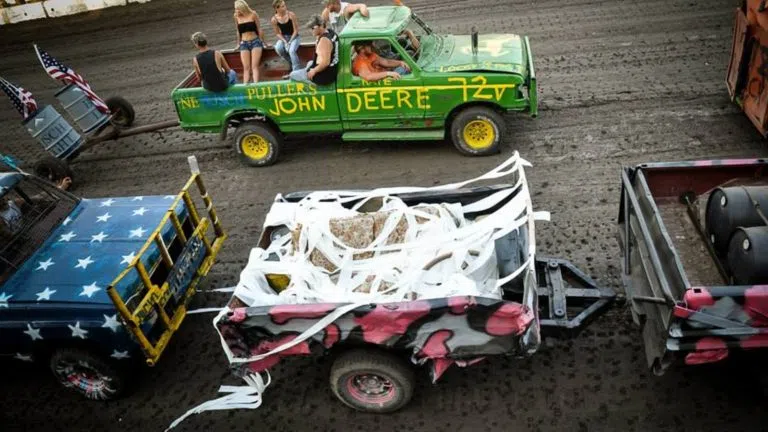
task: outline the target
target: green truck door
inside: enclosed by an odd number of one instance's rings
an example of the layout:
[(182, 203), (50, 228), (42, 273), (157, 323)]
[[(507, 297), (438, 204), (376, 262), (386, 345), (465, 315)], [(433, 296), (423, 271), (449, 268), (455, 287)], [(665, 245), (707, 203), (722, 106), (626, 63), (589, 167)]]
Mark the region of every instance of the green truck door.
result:
[(338, 109), (335, 84), (324, 86), (311, 85), (300, 82), (286, 80), (273, 82), (254, 84), (249, 84), (247, 91), (249, 103), (256, 107), (260, 107), (261, 111), (275, 121), (283, 132), (335, 132), (340, 131)]
[(397, 43), (391, 43), (392, 47), (400, 57), (410, 65), (412, 73), (403, 75), (400, 80), (387, 79), (376, 82), (365, 81), (351, 73), (352, 55), (352, 40), (342, 45), (340, 83), (338, 93), (344, 127), (346, 131), (419, 128), (423, 127), (424, 117), (428, 104), (426, 90), (423, 86), (422, 72)]

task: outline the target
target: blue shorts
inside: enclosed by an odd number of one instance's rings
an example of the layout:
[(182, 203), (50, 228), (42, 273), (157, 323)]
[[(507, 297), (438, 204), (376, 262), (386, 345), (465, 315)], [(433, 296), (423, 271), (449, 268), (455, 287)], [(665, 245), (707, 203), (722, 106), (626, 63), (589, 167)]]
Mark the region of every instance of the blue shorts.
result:
[(239, 49), (241, 51), (250, 51), (255, 48), (263, 48), (264, 46), (262, 42), (259, 38), (249, 41), (244, 41), (244, 40), (240, 42)]

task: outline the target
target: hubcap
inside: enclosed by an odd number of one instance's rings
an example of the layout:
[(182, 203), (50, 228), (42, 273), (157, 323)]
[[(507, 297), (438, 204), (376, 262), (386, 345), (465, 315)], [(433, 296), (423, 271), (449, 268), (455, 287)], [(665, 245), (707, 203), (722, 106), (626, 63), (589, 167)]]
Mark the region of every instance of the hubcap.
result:
[(69, 361), (63, 360), (56, 363), (55, 372), (64, 386), (72, 388), (82, 393), (87, 397), (93, 399), (103, 399), (116, 392), (112, 385), (112, 378), (103, 374), (87, 362), (83, 361)]
[(381, 404), (389, 401), (393, 399), (396, 391), (393, 383), (385, 377), (379, 375), (367, 373), (363, 374), (353, 375), (348, 378), (347, 384), (347, 388), (350, 394), (356, 399), (363, 403), (376, 404)]
[(495, 138), (495, 132), (493, 126), (490, 121), (483, 119), (478, 119), (470, 122), (463, 128), (463, 137), (468, 146), (474, 149), (481, 149), (489, 147), (493, 142)]
[(251, 134), (244, 137), (242, 140), (241, 148), (246, 156), (252, 159), (261, 159), (267, 156), (269, 152), (269, 144), (267, 140), (260, 135), (255, 134)]

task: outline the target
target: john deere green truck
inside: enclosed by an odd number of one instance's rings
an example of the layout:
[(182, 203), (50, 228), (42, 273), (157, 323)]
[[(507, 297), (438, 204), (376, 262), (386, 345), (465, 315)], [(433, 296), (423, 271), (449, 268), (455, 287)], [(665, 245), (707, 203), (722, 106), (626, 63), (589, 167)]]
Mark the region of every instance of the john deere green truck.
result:
[[(229, 128), (234, 128), (234, 146), (244, 161), (253, 166), (271, 165), (277, 161), (283, 137), (293, 134), (340, 134), (344, 141), (385, 140), (450, 140), (461, 153), (476, 156), (498, 153), (504, 134), (504, 113), (514, 111), (537, 116), (537, 86), (530, 44), (527, 37), (511, 34), (493, 34), (449, 35), (437, 34), (407, 7), (403, 6), (370, 7), (368, 18), (356, 12), (339, 35), (339, 64), (337, 82), (324, 87), (283, 79), (290, 71), (287, 63), (271, 47), (263, 51), (259, 83), (237, 84), (220, 93), (213, 93), (202, 88), (193, 71), (171, 93), (182, 129), (199, 132), (218, 133), (226, 140)], [(350, 72), (355, 53), (353, 43), (364, 40), (373, 41), (380, 54), (406, 62), (412, 72), (396, 80), (366, 81)], [(242, 69), (238, 51), (223, 51), (228, 63), (242, 77)], [(314, 55), (314, 43), (304, 43), (298, 51), (304, 64)], [(406, 43), (408, 29), (416, 37), (418, 44)]]

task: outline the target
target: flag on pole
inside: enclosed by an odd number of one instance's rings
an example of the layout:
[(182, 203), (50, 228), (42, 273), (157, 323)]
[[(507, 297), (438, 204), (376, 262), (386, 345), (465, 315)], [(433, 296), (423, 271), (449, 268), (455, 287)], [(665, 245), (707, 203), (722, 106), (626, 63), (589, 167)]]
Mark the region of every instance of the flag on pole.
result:
[(78, 74), (72, 69), (55, 59), (50, 54), (34, 45), (40, 61), (49, 75), (56, 80), (60, 80), (67, 84), (73, 83), (81, 89), (94, 104), (98, 110), (106, 114), (111, 113), (105, 102), (91, 90), (90, 86), (83, 77)]
[(37, 103), (30, 92), (20, 87), (18, 87), (1, 77), (0, 78), (0, 87), (6, 94), (10, 98), (12, 103), (22, 116), (25, 119), (31, 114), (37, 110)]

